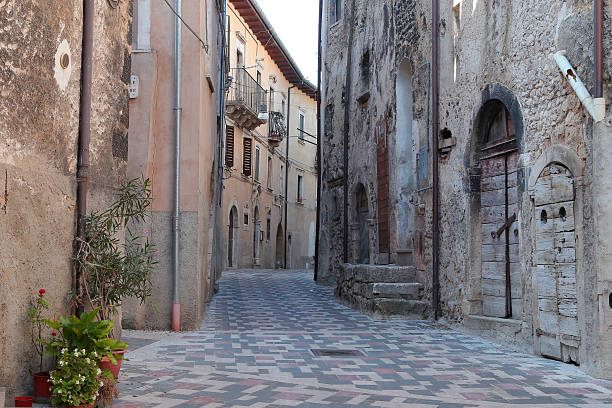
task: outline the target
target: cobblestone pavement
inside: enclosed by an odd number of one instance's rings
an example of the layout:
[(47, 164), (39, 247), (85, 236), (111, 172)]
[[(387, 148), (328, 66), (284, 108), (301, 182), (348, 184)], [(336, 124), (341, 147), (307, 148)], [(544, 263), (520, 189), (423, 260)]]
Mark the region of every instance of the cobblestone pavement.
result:
[[(200, 331), (186, 334), (127, 332), (126, 339), (136, 350), (129, 353), (130, 360), (123, 364), (120, 381), (121, 396), (113, 407), (133, 408), (144, 407), (413, 407), (592, 406), (612, 407), (612, 383), (591, 378), (573, 366), (514, 352), (472, 336), (438, 327), (429, 322), (397, 320), (387, 321), (374, 320), (335, 302), (331, 288), (318, 287), (313, 283), (311, 271), (227, 271), (220, 283), (221, 289), (209, 307)], [(315, 350), (346, 350), (342, 355), (317, 356)]]

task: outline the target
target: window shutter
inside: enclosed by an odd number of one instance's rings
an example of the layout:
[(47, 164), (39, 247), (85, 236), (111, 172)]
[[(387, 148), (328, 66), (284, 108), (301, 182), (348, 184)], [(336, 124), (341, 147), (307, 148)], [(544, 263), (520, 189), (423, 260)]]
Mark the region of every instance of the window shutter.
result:
[(234, 167), (234, 127), (228, 125), (226, 132), (226, 143), (225, 158), (225, 162), (226, 166), (230, 168)]
[(252, 173), (252, 166), (251, 162), (252, 152), (252, 140), (249, 138), (243, 138), (243, 174), (249, 177)]

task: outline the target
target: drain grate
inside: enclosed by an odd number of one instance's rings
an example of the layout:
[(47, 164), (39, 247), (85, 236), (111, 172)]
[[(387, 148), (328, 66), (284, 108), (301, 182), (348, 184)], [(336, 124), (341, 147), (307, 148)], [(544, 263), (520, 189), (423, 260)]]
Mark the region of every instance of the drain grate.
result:
[(321, 357), (344, 357), (361, 356), (365, 356), (362, 352), (358, 350), (342, 349), (310, 349), (314, 356)]

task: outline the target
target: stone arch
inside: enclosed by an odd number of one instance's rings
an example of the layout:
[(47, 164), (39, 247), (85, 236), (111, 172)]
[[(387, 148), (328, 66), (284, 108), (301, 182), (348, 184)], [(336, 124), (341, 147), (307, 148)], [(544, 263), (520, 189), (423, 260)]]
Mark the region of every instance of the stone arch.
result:
[(572, 174), (574, 178), (582, 178), (584, 170), (584, 165), (582, 161), (575, 152), (566, 146), (558, 144), (556, 144), (549, 147), (537, 160), (531, 168), (528, 183), (529, 191), (534, 191), (537, 182), (545, 168), (552, 164), (560, 164), (567, 168)]
[(475, 315), (521, 319), (523, 306), (520, 260), (519, 209), (522, 171), (519, 167), (519, 155), (522, 149), (524, 125), (520, 102), (508, 88), (500, 84), (490, 84), (482, 91), (481, 102), (475, 109), (472, 136), (466, 159), (468, 167), (468, 182), (470, 189), (470, 258), (468, 287), (469, 313)]

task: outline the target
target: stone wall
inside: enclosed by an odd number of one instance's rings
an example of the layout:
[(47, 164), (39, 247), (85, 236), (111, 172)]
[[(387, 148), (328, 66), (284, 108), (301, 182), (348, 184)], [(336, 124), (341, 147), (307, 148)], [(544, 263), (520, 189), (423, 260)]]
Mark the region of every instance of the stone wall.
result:
[[(70, 310), (65, 300), (71, 285), (72, 266), (70, 262), (75, 226), (77, 142), (78, 138), (81, 59), (82, 1), (47, 2), (43, 1), (20, 1), (0, 3), (0, 75), (0, 172), (1, 176), (0, 233), (0, 319), (3, 323), (0, 332), (0, 356), (3, 362), (0, 372), (0, 386), (9, 386), (7, 401), (15, 394), (32, 394), (30, 371), (38, 371), (37, 358), (31, 341), (29, 324), (24, 322), (27, 310), (35, 299), (40, 288), (46, 289), (48, 300), (54, 304), (51, 314), (66, 315)], [(88, 209), (104, 208), (113, 198), (115, 189), (124, 178), (127, 162), (127, 137), (128, 119), (127, 100), (130, 66), (130, 4), (124, 3), (113, 10), (106, 0), (95, 0), (95, 13), (92, 118)], [(69, 63), (61, 67), (60, 57), (66, 53)], [(46, 359), (44, 368), (48, 370), (50, 361)]]
[[(596, 269), (595, 241), (598, 222), (594, 217), (593, 203), (608, 192), (593, 190), (593, 123), (550, 55), (565, 48), (569, 60), (589, 90), (592, 86), (592, 1), (562, 2), (460, 2), (454, 9), (449, 2), (441, 2), (439, 27), (440, 35), (440, 131), (446, 147), (440, 155), (440, 295), (443, 315), (458, 322), (470, 318), (470, 327), (481, 327), (483, 332), (495, 332), (496, 323), (487, 310), (486, 297), (506, 284), (483, 285), (484, 268), (489, 260), (489, 238), (482, 226), (486, 220), (486, 199), (481, 193), (482, 151), (488, 131), (490, 100), (501, 102), (511, 121), (511, 133), (516, 136), (518, 169), (510, 182), (517, 186), (517, 220), (512, 226), (517, 257), (512, 267), (517, 272), (513, 291), (518, 293), (512, 318), (514, 330), (505, 330), (499, 340), (520, 344), (526, 351), (540, 354), (542, 341), (535, 328), (539, 327), (539, 304), (536, 253), (537, 221), (530, 180), (536, 180), (547, 164), (558, 163), (570, 169), (575, 180), (576, 274), (578, 329), (582, 341), (577, 359), (588, 372), (607, 376), (601, 367), (612, 364), (612, 359), (603, 364), (592, 357), (606, 343), (599, 339), (599, 331), (608, 332), (607, 320), (598, 327), (602, 311), (597, 304), (598, 294), (609, 293), (605, 278)], [(354, 38), (350, 41), (350, 20), (352, 0), (345, 1), (344, 18), (326, 31), (323, 95), (324, 118), (321, 244), (329, 244), (329, 254), (321, 253), (320, 282), (334, 282), (342, 262), (343, 228), (343, 168), (344, 106), (349, 108), (349, 213), (348, 262), (355, 262), (354, 185), (361, 182), (366, 188), (369, 203), (371, 264), (391, 262), (414, 264), (426, 298), (431, 301), (431, 213), (431, 160), (438, 147), (431, 145), (431, 1), (355, 1)], [(391, 245), (389, 257), (379, 252), (379, 183), (375, 152), (381, 136), (381, 122), (389, 149), (389, 192), (391, 200), (390, 225)], [(611, 60), (604, 50), (608, 113), (601, 135), (610, 129), (609, 79)], [(610, 5), (606, 6), (604, 49), (611, 49)], [(368, 99), (362, 56), (368, 48), (371, 86)], [(347, 90), (346, 52), (352, 52), (351, 76)], [(413, 105), (407, 113), (406, 104)]]

